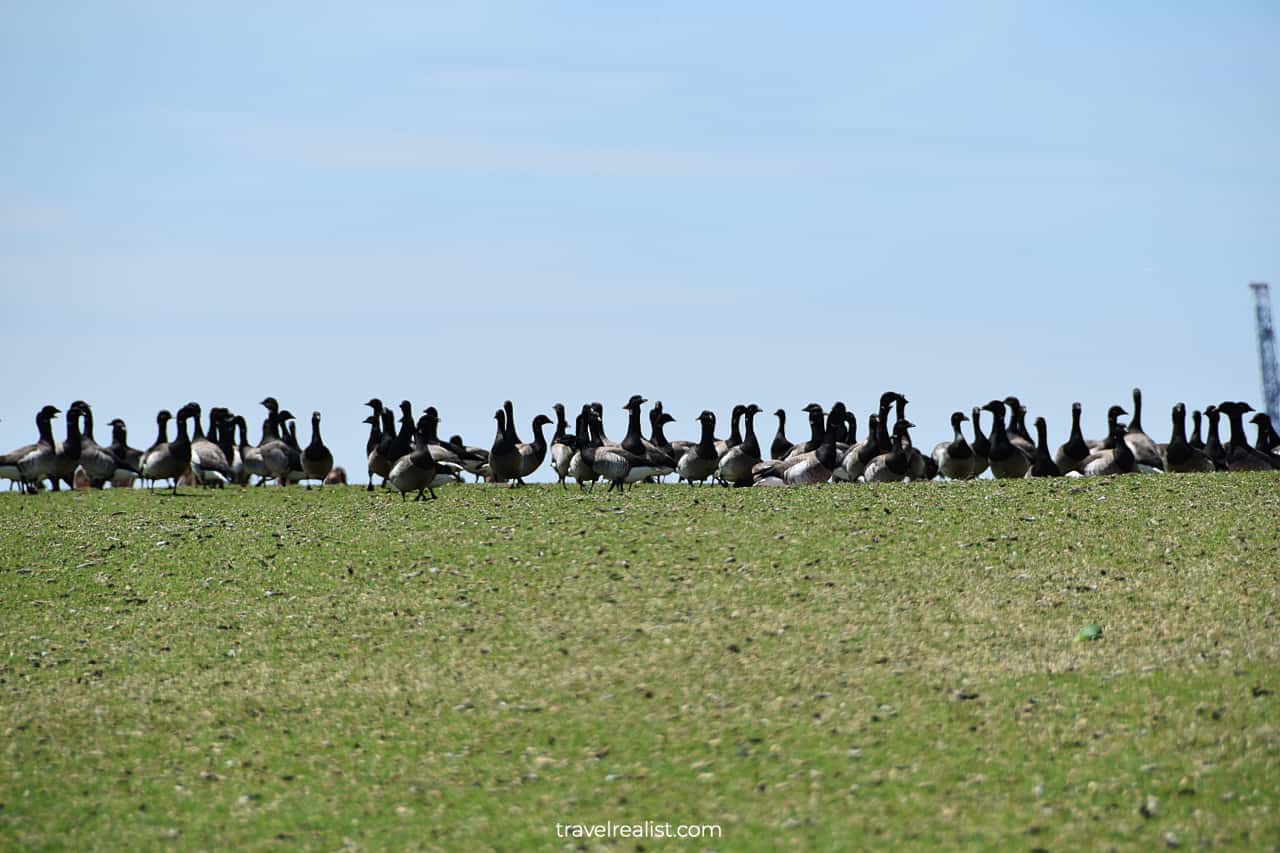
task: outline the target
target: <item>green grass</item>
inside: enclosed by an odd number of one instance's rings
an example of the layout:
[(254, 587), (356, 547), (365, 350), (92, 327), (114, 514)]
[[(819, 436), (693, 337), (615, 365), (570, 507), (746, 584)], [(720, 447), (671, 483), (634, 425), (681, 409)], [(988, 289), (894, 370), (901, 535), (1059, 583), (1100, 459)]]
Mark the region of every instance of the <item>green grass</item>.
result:
[[(539, 488), (452, 487), (428, 506), (358, 489), (238, 489), (171, 498), (136, 492), (0, 495), (0, 847), (447, 849), (565, 847), (555, 823), (642, 822), (721, 824), (724, 837), (687, 847), (730, 849), (972, 846), (1029, 849), (1276, 847), (1280, 839), (1280, 476), (1242, 475), (754, 490), (642, 486), (623, 497)], [(618, 840), (609, 849), (681, 849), (681, 842)], [(1089, 622), (1103, 629), (1097, 641), (1075, 640)]]

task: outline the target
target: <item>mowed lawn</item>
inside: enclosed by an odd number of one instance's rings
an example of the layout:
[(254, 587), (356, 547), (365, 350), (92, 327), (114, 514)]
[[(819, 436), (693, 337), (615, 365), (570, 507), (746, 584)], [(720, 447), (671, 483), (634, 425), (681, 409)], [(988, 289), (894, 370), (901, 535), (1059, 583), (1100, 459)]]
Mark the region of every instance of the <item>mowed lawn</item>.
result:
[[(643, 485), (622, 496), (546, 487), (448, 487), (429, 505), (359, 488), (187, 490), (177, 498), (136, 492), (0, 495), (0, 848), (509, 849), (602, 846), (557, 836), (556, 823), (720, 824), (722, 837), (691, 842), (615, 839), (608, 850), (975, 846), (1044, 850), (1201, 848), (1275, 849), (1280, 832), (1280, 475), (1233, 475), (738, 490)], [(1076, 639), (1088, 623), (1102, 628), (1098, 640)]]

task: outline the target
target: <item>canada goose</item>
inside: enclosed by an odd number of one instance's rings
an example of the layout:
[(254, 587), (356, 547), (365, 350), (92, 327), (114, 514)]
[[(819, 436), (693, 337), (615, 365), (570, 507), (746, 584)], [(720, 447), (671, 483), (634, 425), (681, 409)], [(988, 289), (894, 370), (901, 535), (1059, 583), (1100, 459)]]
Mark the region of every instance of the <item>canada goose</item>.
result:
[(77, 400), (68, 408), (66, 422), (66, 440), (60, 443), (55, 442), (55, 466), (53, 474), (49, 479), (52, 491), (60, 491), (60, 483), (66, 483), (69, 488), (73, 485), (74, 475), (80, 457), (82, 436), (80, 430), (80, 418), (81, 410)]
[(515, 482), (520, 485), (525, 485), (524, 478), (533, 474), (540, 466), (545, 458), (548, 448), (548, 444), (544, 435), (544, 426), (553, 422), (547, 415), (539, 414), (533, 419), (531, 427), (535, 439), (529, 443), (518, 443), (517, 448), (520, 458), (520, 464), (519, 473)]
[[(322, 488), (330, 471), (333, 467), (333, 456), (330, 450), (323, 443), (320, 431), (321, 415), (319, 411), (313, 411), (311, 418), (311, 425), (312, 429), (310, 442), (302, 453), (302, 467), (306, 480), (320, 480)], [(307, 489), (312, 488), (308, 482)]]
[(908, 430), (915, 425), (903, 418), (895, 422), (889, 451), (878, 455), (867, 464), (862, 476), (867, 483), (880, 482), (900, 482), (908, 476), (910, 464)]
[(1257, 437), (1253, 447), (1260, 452), (1275, 454), (1280, 445), (1280, 437), (1275, 432), (1270, 416), (1264, 412), (1257, 412), (1249, 421), (1257, 427)]
[(125, 421), (119, 418), (114, 418), (109, 424), (112, 428), (112, 444), (109, 448), (120, 464), (111, 481), (112, 488), (129, 488), (140, 474), (140, 469), (142, 450), (127, 445), (127, 429)]
[(576, 436), (567, 432), (567, 423), (564, 404), (558, 402), (553, 405), (556, 416), (556, 429), (551, 442), (551, 451), (552, 467), (556, 472), (559, 483), (563, 488), (567, 488), (566, 481), (569, 471), (569, 466), (576, 449)]
[(1140, 389), (1135, 387), (1132, 392), (1134, 404), (1134, 410), (1124, 439), (1129, 445), (1139, 466), (1146, 472), (1148, 468), (1163, 473), (1164, 469), (1164, 462), (1154, 441), (1144, 432), (1141, 421), (1142, 399), (1142, 393)]
[(754, 416), (762, 410), (754, 403), (746, 406), (743, 412), (746, 422), (746, 432), (741, 444), (731, 448), (721, 457), (716, 476), (723, 484), (737, 486), (752, 486), (752, 468), (761, 461), (759, 444), (754, 429)]
[(1047, 435), (1047, 423), (1043, 417), (1037, 417), (1034, 422), (1037, 436), (1037, 440), (1035, 452), (1025, 476), (1027, 478), (1057, 477), (1062, 476), (1062, 472), (1049, 453)]
[(953, 439), (949, 442), (943, 442), (936, 445), (931, 455), (938, 467), (938, 473), (949, 479), (958, 480), (970, 479), (974, 477), (975, 457), (972, 449), (961, 431), (961, 423), (970, 420), (963, 412), (957, 411), (952, 413), (950, 420), (953, 431)]
[(511, 487), (515, 487), (521, 471), (521, 455), (518, 448), (519, 441), (515, 431), (512, 402), (509, 400), (504, 402), (502, 409), (496, 411), (494, 416), (497, 424), (494, 442), (490, 451), (489, 462), (491, 474), (495, 482), (510, 482)]
[(1225, 448), (1228, 470), (1234, 471), (1243, 470), (1273, 470), (1280, 466), (1280, 457), (1276, 457), (1271, 454), (1259, 451), (1250, 445), (1243, 424), (1243, 414), (1254, 411), (1252, 406), (1243, 402), (1224, 402), (1218, 405), (1218, 411), (1227, 414), (1230, 425), (1230, 438)]
[(974, 478), (978, 477), (988, 469), (989, 463), (990, 442), (980, 426), (980, 414), (982, 410), (978, 407), (973, 407), (971, 411), (971, 424), (974, 434), (974, 440), (971, 445), (974, 454), (975, 466)]
[(1226, 451), (1220, 440), (1219, 426), (1220, 414), (1216, 406), (1211, 405), (1206, 407), (1205, 414), (1209, 422), (1208, 435), (1205, 445), (1204, 452), (1214, 464), (1216, 471), (1227, 471)]
[(779, 460), (784, 459), (795, 444), (788, 440), (785, 433), (786, 419), (786, 410), (780, 407), (773, 413), (778, 419), (778, 427), (770, 447), (770, 455), (772, 459)]
[(115, 476), (118, 469), (122, 469), (136, 476), (138, 471), (116, 457), (110, 448), (99, 445), (94, 436), (94, 423), (91, 408), (85, 401), (76, 401), (75, 407), (79, 410), (82, 421), (81, 433), (82, 433), (79, 464), (89, 478), (91, 486), (100, 489)]
[(35, 495), (39, 482), (52, 476), (56, 463), (56, 443), (52, 433), (51, 421), (62, 411), (53, 405), (46, 405), (35, 415), (38, 435), (35, 443), (24, 446), (0, 457), (0, 475), (19, 484), (20, 489)]
[(1111, 448), (1095, 451), (1084, 462), (1079, 472), (1085, 476), (1105, 476), (1134, 473), (1136, 465), (1136, 459), (1128, 443), (1123, 440), (1127, 426), (1117, 420), (1112, 422), (1110, 438)]
[(719, 462), (719, 456), (716, 451), (714, 434), (716, 418), (715, 414), (709, 410), (704, 410), (698, 417), (702, 432), (701, 439), (679, 458), (676, 470), (679, 480), (704, 484), (706, 480), (714, 474)]
[(1071, 471), (1079, 471), (1084, 461), (1091, 453), (1088, 443), (1084, 440), (1081, 430), (1081, 424), (1082, 404), (1075, 401), (1072, 405), (1072, 425), (1070, 435), (1067, 442), (1059, 446), (1054, 456), (1054, 461), (1061, 473), (1065, 474)]
[(1189, 446), (1194, 449), (1203, 451), (1205, 448), (1205, 443), (1201, 436), (1201, 429), (1202, 415), (1201, 411), (1197, 409), (1192, 412), (1193, 423), (1194, 425), (1192, 434), (1188, 442)]
[(822, 443), (825, 433), (826, 415), (824, 410), (818, 403), (809, 403), (801, 410), (807, 413), (810, 427), (810, 438), (802, 442), (792, 445), (784, 459), (805, 454), (813, 451)]
[(1023, 478), (1030, 465), (1030, 456), (1019, 444), (1015, 444), (1007, 434), (1005, 423), (1006, 407), (1004, 401), (993, 400), (981, 408), (992, 414), (993, 418), (988, 456), (990, 470), (995, 478)]
[[(144, 453), (141, 462), (141, 475), (150, 482), (151, 490), (154, 494), (154, 482), (159, 479), (171, 480), (172, 494), (176, 495), (177, 481), (189, 468), (191, 456), (190, 440), (186, 420), (192, 414), (189, 406), (182, 406), (174, 417), (166, 409), (157, 414), (158, 435), (156, 443)], [(167, 423), (171, 418), (176, 420), (177, 436), (172, 442), (167, 441)]]
[(217, 433), (216, 411), (211, 408), (209, 420), (209, 437), (205, 434), (201, 421), (202, 411), (199, 403), (191, 402), (185, 407), (192, 413), (194, 425), (191, 441), (190, 465), (196, 480), (200, 485), (222, 487), (233, 480), (231, 466), (221, 447), (210, 438)]
[(1187, 439), (1185, 432), (1185, 403), (1179, 402), (1172, 409), (1172, 434), (1166, 452), (1166, 468), (1171, 473), (1209, 473), (1215, 470), (1214, 462), (1201, 450), (1193, 447)]
[(742, 438), (740, 430), (740, 422), (746, 410), (746, 406), (739, 404), (734, 406), (731, 412), (731, 428), (729, 437), (725, 440), (716, 442), (717, 451), (720, 456), (724, 456), (728, 451), (742, 443)]

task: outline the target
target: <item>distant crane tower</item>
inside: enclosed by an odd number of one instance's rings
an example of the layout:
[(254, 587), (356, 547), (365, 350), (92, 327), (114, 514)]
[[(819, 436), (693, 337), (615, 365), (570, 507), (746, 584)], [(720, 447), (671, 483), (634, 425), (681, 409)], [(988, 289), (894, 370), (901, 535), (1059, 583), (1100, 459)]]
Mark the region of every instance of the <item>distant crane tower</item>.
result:
[(1268, 283), (1253, 283), (1249, 285), (1254, 293), (1255, 301), (1256, 323), (1262, 381), (1262, 388), (1266, 410), (1273, 422), (1280, 423), (1280, 373), (1277, 368), (1275, 333), (1271, 313), (1269, 287)]

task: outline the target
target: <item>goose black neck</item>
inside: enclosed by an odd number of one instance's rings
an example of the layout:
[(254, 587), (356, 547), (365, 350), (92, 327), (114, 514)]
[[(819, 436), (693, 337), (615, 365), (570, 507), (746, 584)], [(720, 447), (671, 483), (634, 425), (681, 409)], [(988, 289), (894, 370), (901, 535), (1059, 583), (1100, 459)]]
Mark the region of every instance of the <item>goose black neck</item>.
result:
[(715, 439), (714, 434), (715, 424), (713, 420), (706, 418), (702, 420), (701, 428), (702, 430), (698, 447), (700, 456), (705, 458), (710, 457), (715, 455)]
[(544, 433), (546, 423), (535, 418), (531, 426), (533, 433), (533, 440), (532, 444), (536, 451), (540, 454), (544, 453), (547, 447), (547, 442)]
[(93, 426), (93, 417), (91, 409), (86, 408), (82, 410), (83, 424), (82, 430), (85, 439), (96, 444), (96, 440), (94, 437)]
[(1201, 437), (1201, 430), (1202, 416), (1200, 410), (1196, 410), (1192, 412), (1193, 424), (1193, 430), (1188, 443), (1192, 446), (1199, 449), (1203, 448), (1204, 443)]
[(312, 418), (312, 431), (310, 443), (310, 446), (317, 448), (323, 445), (320, 428), (320, 421), (316, 418)]
[(38, 429), (39, 441), (50, 446), (54, 445), (54, 441), (52, 429), (52, 420), (51, 416), (39, 415), (36, 420)]
[(760, 454), (759, 443), (754, 428), (754, 423), (755, 411), (749, 408), (745, 414), (746, 426), (746, 432), (742, 444), (744, 451), (751, 456), (759, 458)]
[(1130, 433), (1140, 433), (1144, 432), (1141, 421), (1142, 407), (1142, 395), (1135, 390), (1133, 397), (1134, 403), (1134, 410), (1127, 431)]
[(740, 422), (744, 412), (740, 410), (733, 413), (731, 417), (731, 428), (730, 435), (727, 441), (728, 445), (735, 446), (742, 443), (742, 436), (740, 428)]
[(168, 419), (157, 419), (157, 437), (155, 443), (156, 445), (168, 443)]
[(810, 412), (809, 417), (811, 431), (810, 442), (811, 447), (815, 448), (821, 444), (824, 438), (824, 417), (821, 411), (815, 410)]

